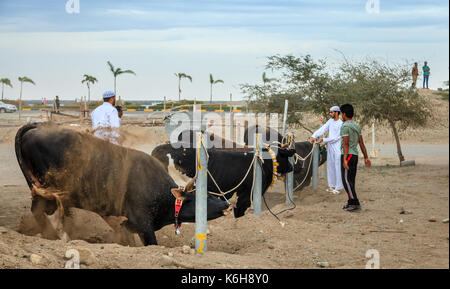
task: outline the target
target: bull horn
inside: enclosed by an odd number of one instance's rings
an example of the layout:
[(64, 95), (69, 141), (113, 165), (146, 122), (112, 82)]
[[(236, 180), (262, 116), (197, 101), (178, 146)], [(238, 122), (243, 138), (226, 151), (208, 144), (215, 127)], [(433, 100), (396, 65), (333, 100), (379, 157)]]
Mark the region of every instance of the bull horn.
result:
[(191, 192), (193, 189), (195, 181), (197, 177), (196, 176), (190, 180), (186, 185), (185, 188), (185, 192)]

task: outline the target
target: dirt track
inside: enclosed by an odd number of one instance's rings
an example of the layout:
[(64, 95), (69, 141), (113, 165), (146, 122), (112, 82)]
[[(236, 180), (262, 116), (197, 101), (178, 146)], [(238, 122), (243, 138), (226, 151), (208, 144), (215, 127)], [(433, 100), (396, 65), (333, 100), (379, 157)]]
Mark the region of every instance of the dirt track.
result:
[[(448, 117), (446, 128), (436, 128), (436, 133), (447, 135), (447, 140), (437, 143), (420, 140), (413, 142), (408, 135), (405, 147), (407, 159), (416, 159), (416, 167), (398, 167), (396, 156), (392, 151), (393, 144), (388, 142), (389, 135), (378, 136), (384, 141), (384, 147), (370, 169), (359, 167), (356, 187), (363, 209), (358, 213), (344, 212), (341, 208), (347, 200), (345, 194), (331, 195), (325, 192), (326, 179), (320, 179), (319, 190), (313, 191), (310, 186), (295, 195), (296, 208), (280, 215), (283, 228), (264, 206), (263, 217), (258, 217), (249, 213), (239, 219), (234, 219), (232, 215), (209, 222), (208, 251), (205, 255), (183, 253), (182, 245), (193, 246), (194, 224), (182, 224), (182, 235), (176, 236), (172, 226), (168, 226), (157, 232), (158, 246), (140, 247), (126, 247), (115, 244), (90, 244), (83, 241), (72, 241), (68, 243), (21, 235), (15, 231), (20, 218), (30, 207), (31, 202), (28, 188), (17, 164), (12, 140), (17, 127), (0, 128), (0, 260), (0, 268), (63, 268), (67, 260), (63, 258), (68, 248), (88, 248), (96, 257), (81, 268), (318, 268), (318, 262), (328, 262), (331, 268), (364, 268), (368, 260), (365, 256), (367, 249), (379, 250), (381, 268), (449, 268), (449, 226), (443, 220), (448, 218), (449, 204), (448, 125)], [(154, 146), (162, 140), (162, 130), (158, 128), (144, 128), (129, 126), (129, 145), (149, 153)], [(274, 213), (286, 208), (283, 183), (279, 183), (265, 195), (269, 206)], [(31, 253), (45, 258), (34, 265), (30, 260)], [(144, 139), (130, 137), (146, 134)]]

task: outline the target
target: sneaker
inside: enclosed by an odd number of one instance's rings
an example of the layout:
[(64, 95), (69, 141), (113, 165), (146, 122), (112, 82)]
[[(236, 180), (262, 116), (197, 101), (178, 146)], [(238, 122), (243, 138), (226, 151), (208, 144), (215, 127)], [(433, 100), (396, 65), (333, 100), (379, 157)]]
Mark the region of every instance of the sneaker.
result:
[(361, 206), (359, 205), (346, 205), (349, 206), (345, 209), (344, 210), (348, 212), (354, 212), (359, 211), (361, 210)]
[(347, 204), (341, 209), (346, 210), (351, 206), (348, 204)]
[(335, 189), (330, 187), (326, 189), (326, 192), (332, 193), (336, 190)]

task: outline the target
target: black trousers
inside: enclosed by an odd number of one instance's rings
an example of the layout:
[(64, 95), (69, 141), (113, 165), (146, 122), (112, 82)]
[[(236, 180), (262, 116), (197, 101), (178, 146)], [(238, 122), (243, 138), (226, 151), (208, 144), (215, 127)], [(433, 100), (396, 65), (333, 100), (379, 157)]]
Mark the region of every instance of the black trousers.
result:
[(348, 195), (348, 204), (351, 205), (360, 205), (359, 200), (358, 200), (355, 188), (355, 182), (357, 170), (358, 159), (358, 155), (355, 155), (349, 154), (347, 158), (347, 161), (349, 168), (348, 170), (344, 169), (343, 163), (344, 157), (344, 155), (341, 155), (341, 167), (342, 179), (343, 185)]

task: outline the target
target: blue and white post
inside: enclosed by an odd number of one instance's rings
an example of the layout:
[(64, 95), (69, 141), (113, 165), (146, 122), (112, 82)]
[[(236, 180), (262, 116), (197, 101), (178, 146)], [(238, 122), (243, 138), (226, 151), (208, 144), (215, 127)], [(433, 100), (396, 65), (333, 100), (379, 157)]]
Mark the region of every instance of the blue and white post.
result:
[[(255, 173), (254, 175), (253, 198), (253, 204), (254, 214), (258, 216), (262, 216), (262, 209), (261, 211), (262, 203), (262, 165), (261, 160), (259, 157), (255, 159), (254, 166)], [(258, 156), (262, 157), (262, 133), (255, 133), (254, 142), (255, 145), (254, 150), (254, 156), (259, 155)]]
[(314, 144), (313, 158), (312, 171), (312, 186), (313, 190), (317, 190), (318, 188), (318, 174), (319, 156), (320, 150), (319, 146), (321, 146), (317, 143), (318, 144)]
[[(286, 174), (285, 186), (286, 198), (286, 204), (291, 206), (292, 204), (293, 206), (293, 199), (294, 177), (294, 173), (293, 171)], [(284, 138), (286, 135), (287, 118), (288, 110), (288, 101), (286, 98), (285, 102), (283, 119), (283, 123), (282, 134)], [(288, 160), (290, 164), (294, 167), (294, 157), (289, 157)], [(295, 144), (293, 140), (290, 144), (289, 148), (291, 149), (295, 149)]]
[[(294, 170), (292, 170), (292, 171), (286, 174), (285, 188), (286, 196), (286, 205), (290, 206), (294, 205), (293, 201), (294, 195), (293, 196), (294, 180)], [(295, 149), (295, 143), (293, 138), (292, 140), (290, 140), (289, 148), (291, 149)], [(289, 163), (291, 164), (292, 168), (294, 168), (294, 156), (288, 158)]]
[(197, 153), (196, 162), (197, 175), (196, 184), (196, 192), (195, 196), (196, 198), (195, 221), (195, 248), (198, 253), (205, 253), (207, 250), (207, 185), (207, 154), (206, 150), (207, 146), (207, 137), (202, 134), (201, 132), (197, 132), (196, 135), (197, 144), (196, 149)]

